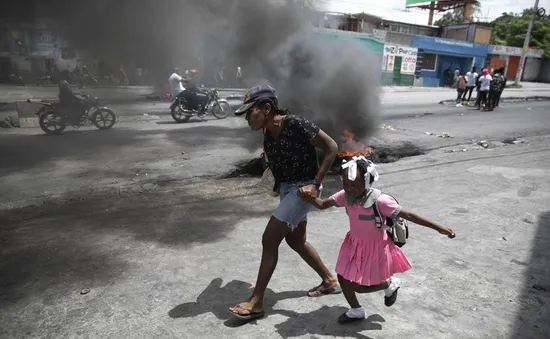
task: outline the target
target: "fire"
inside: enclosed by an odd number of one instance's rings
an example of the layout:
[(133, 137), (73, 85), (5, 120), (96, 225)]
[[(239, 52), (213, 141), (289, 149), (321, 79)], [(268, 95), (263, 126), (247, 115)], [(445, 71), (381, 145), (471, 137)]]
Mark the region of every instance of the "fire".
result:
[(350, 132), (348, 130), (344, 130), (343, 135), (343, 142), (340, 146), (337, 156), (341, 158), (343, 157), (362, 156), (369, 157), (372, 153), (372, 148), (368, 147), (364, 144), (354, 140), (354, 135)]

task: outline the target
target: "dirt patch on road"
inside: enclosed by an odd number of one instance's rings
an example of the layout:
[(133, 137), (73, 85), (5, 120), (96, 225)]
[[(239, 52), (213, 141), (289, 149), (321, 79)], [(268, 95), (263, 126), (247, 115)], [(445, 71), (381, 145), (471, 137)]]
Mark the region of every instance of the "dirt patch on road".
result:
[[(372, 152), (368, 158), (375, 163), (390, 163), (395, 162), (403, 158), (427, 154), (426, 151), (422, 148), (409, 142), (406, 142), (401, 144), (387, 145), (381, 145), (371, 146)], [(265, 166), (261, 158), (255, 158), (253, 159), (244, 161), (236, 164), (235, 169), (222, 176), (222, 178), (229, 178), (249, 176), (254, 177), (261, 177), (265, 168)], [(337, 173), (342, 161), (340, 158), (336, 158), (331, 173)], [(319, 158), (321, 159), (322, 155), (320, 153)]]

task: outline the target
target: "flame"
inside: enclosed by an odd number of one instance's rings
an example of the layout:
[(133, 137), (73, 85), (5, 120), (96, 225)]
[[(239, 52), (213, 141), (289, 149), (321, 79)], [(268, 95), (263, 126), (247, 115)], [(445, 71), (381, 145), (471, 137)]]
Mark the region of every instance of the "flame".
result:
[(346, 129), (346, 131), (345, 129), (343, 133), (344, 135), (344, 140), (347, 141), (353, 141), (354, 137), (355, 136), (351, 133)]
[(340, 150), (336, 155), (341, 158), (343, 157), (362, 156), (369, 157), (372, 153), (372, 148), (366, 146), (365, 144), (354, 141), (354, 135), (347, 130), (344, 130), (343, 135), (344, 143), (340, 146)]

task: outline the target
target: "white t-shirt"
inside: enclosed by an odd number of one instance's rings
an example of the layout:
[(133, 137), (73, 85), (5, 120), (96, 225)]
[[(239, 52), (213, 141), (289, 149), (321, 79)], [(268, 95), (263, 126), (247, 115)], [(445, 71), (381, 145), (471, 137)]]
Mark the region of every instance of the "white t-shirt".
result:
[(179, 81), (183, 79), (183, 78), (174, 72), (169, 78), (169, 82), (172, 89), (173, 95), (175, 97), (185, 90), (185, 88), (181, 82)]
[(474, 87), (478, 77), (479, 76), (477, 72), (467, 72), (466, 76), (467, 76), (468, 81), (467, 83), (467, 87)]
[(480, 90), (483, 91), (489, 91), (490, 87), (490, 82), (491, 84), (492, 79), (491, 75), (482, 75), (480, 78)]

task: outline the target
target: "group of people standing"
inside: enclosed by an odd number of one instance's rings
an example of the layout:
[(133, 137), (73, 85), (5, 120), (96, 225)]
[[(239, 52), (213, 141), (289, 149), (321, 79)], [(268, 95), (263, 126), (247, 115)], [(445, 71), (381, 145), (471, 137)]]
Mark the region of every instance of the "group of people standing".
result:
[(495, 69), (492, 76), (487, 68), (483, 68), (480, 76), (476, 71), (475, 65), (471, 70), (465, 74), (459, 74), (457, 81), (457, 91), (456, 106), (461, 107), (464, 105), (470, 105), (470, 102), (473, 90), (476, 88), (477, 94), (475, 106), (478, 110), (492, 111), (499, 106), (500, 98), (503, 91), (506, 86), (507, 79), (504, 74), (505, 70), (504, 68)]

